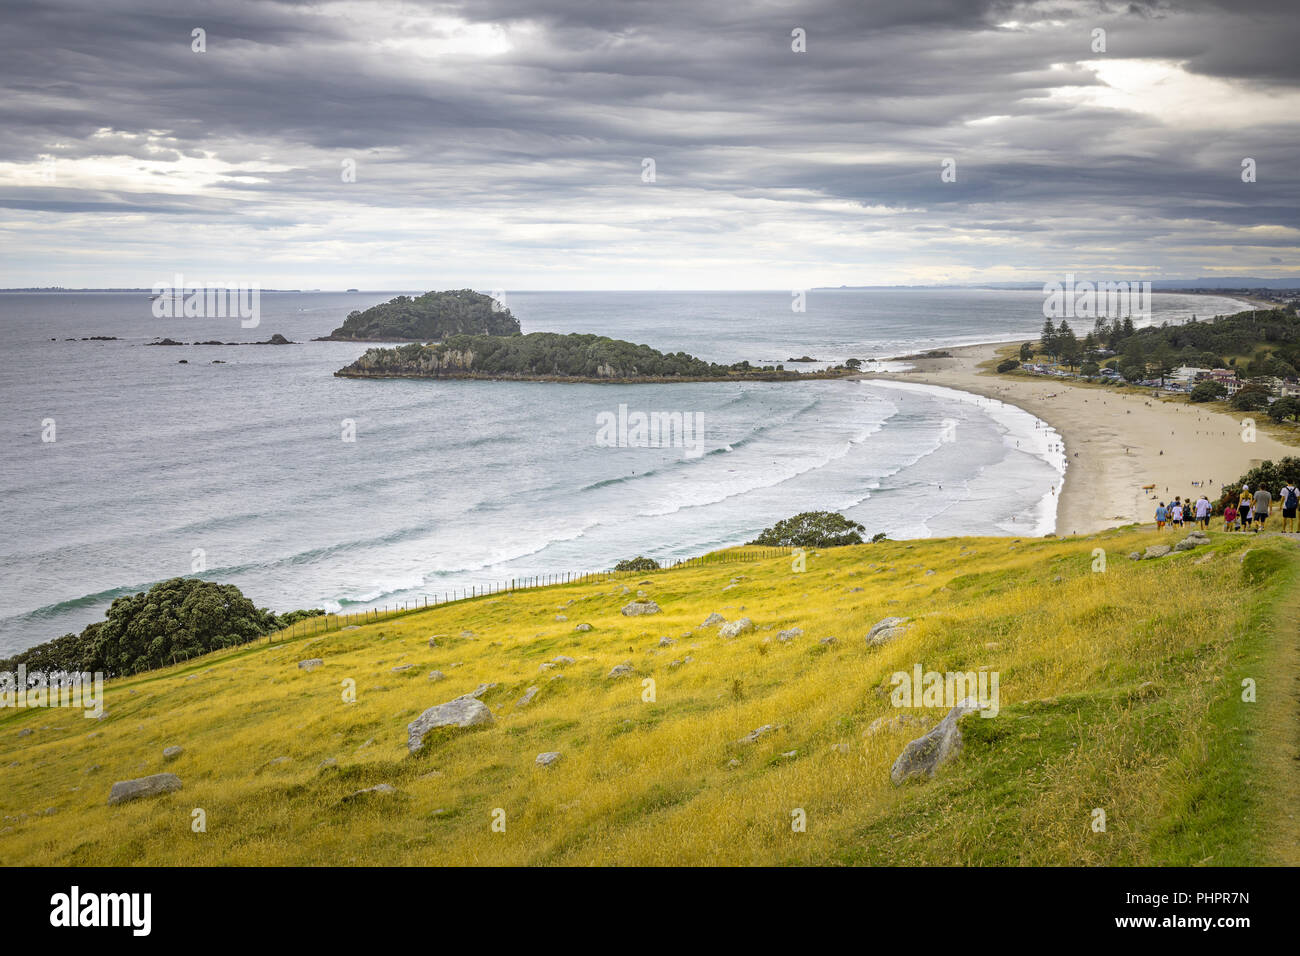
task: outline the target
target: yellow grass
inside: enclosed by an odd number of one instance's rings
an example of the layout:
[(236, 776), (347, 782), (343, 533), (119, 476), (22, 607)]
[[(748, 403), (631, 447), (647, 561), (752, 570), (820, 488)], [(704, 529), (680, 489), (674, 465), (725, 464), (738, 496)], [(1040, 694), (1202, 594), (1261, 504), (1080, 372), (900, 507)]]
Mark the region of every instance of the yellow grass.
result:
[[(1270, 769), (1247, 745), (1255, 715), (1239, 702), (1237, 667), (1272, 654), (1265, 608), (1296, 566), (1290, 542), (1215, 533), (1213, 546), (1155, 561), (1130, 562), (1125, 555), (1161, 539), (1144, 528), (1064, 540), (960, 539), (875, 544), (810, 553), (802, 574), (785, 558), (685, 569), (494, 596), (343, 631), (216, 654), (181, 667), (108, 683), (106, 718), (95, 722), (69, 710), (0, 711), (0, 858), (7, 864), (653, 864), (1272, 862), (1261, 808), (1240, 782)], [(890, 676), (919, 663), (929, 671), (998, 671), (1001, 713), (963, 720), (967, 750), (932, 781), (895, 788), (889, 767), (916, 732), (865, 733), (874, 719), (892, 716)], [(483, 684), (496, 722), (408, 755), (406, 725), (424, 710)], [(112, 781), (172, 771), (185, 783), (176, 794), (109, 807)], [(892, 614), (914, 619), (904, 637), (870, 650), (862, 638), (874, 622)], [(758, 628), (729, 641), (698, 625), (712, 612), (752, 618)], [(640, 589), (664, 609), (652, 617), (620, 615)], [(1242, 576), (1263, 552), (1281, 568), (1260, 585)], [(754, 744), (736, 742), (765, 723), (780, 726)], [(632, 663), (633, 678), (607, 680), (611, 667)], [(563, 754), (550, 769), (534, 764), (544, 750)], [(1258, 669), (1260, 688), (1289, 679)], [(349, 797), (383, 782), (398, 792)], [(804, 635), (781, 643), (777, 630), (798, 626)], [(306, 673), (296, 662), (323, 657), (324, 667)], [(182, 757), (164, 764), (162, 749), (182, 745)], [(206, 814), (206, 832), (193, 832), (194, 809)], [(1214, 793), (1234, 794), (1227, 819)], [(1106, 832), (1092, 829), (1096, 808), (1106, 812)], [(527, 707), (516, 702), (534, 684), (541, 690)], [(791, 827), (798, 810), (806, 814), (806, 833)], [(1105, 551), (1106, 571), (1093, 571), (1098, 547)], [(946, 709), (919, 711), (931, 726)], [(343, 699), (348, 680), (355, 681), (356, 702)], [(576, 663), (543, 669), (558, 654)]]

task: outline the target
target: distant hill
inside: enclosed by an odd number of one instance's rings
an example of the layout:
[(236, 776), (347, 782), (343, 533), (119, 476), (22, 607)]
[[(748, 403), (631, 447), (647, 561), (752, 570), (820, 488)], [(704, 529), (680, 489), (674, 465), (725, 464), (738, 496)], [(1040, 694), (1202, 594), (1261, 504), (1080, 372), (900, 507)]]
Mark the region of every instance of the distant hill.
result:
[(467, 289), (453, 291), (429, 292), (414, 298), (402, 295), (363, 311), (352, 311), (342, 326), (318, 341), (365, 341), (382, 342), (405, 341), (441, 341), (452, 335), (475, 335), (506, 336), (520, 334), (520, 323), (510, 312), (490, 296)]

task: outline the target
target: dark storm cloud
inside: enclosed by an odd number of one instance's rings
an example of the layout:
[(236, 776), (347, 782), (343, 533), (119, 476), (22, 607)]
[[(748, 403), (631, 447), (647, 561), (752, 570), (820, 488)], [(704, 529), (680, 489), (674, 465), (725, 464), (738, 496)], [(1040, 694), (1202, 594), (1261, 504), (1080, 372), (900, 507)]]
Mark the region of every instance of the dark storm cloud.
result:
[[(473, 209), (501, 218), (493, 240), (500, 248), (568, 248), (600, 241), (604, 230), (678, 231), (699, 244), (764, 220), (823, 231), (831, 246), (905, 226), (940, 249), (945, 235), (1012, 238), (1050, 235), (1065, 252), (1083, 242), (1136, 249), (1156, 235), (1191, 243), (1208, 232), (1264, 227), (1252, 245), (1295, 245), (1285, 230), (1300, 230), (1300, 181), (1290, 166), (1300, 139), (1295, 121), (1207, 134), (1140, 109), (1059, 97), (1059, 89), (1102, 89), (1086, 60), (1171, 61), (1197, 76), (1232, 82), (1252, 96), (1300, 87), (1294, 16), (1286, 3), (897, 0), (754, 5), (566, 0), (477, 0), (473, 3), (87, 2), (9, 3), (0, 42), (0, 161), (23, 166), (48, 155), (73, 172), (51, 185), (11, 177), (0, 188), (5, 208), (60, 216), (157, 212), (240, 229), (316, 221), (344, 207), (361, 216), (398, 208), (442, 214)], [(638, 179), (643, 158), (654, 158), (661, 191), (650, 199)], [(1260, 161), (1260, 181), (1244, 191), (1237, 168), (1244, 155)], [(346, 192), (340, 189), (339, 163), (350, 159), (363, 172)], [(939, 163), (949, 156), (958, 161), (958, 182), (940, 184)], [(377, 221), (349, 225), (361, 241), (376, 241)], [(655, 209), (669, 189), (690, 192), (676, 208)], [(808, 53), (791, 52), (791, 29), (807, 30)], [(191, 52), (193, 28), (206, 29), (207, 53)], [(1107, 30), (1107, 53), (1090, 49), (1095, 27)], [(957, 254), (977, 269), (979, 247), (962, 245)]]

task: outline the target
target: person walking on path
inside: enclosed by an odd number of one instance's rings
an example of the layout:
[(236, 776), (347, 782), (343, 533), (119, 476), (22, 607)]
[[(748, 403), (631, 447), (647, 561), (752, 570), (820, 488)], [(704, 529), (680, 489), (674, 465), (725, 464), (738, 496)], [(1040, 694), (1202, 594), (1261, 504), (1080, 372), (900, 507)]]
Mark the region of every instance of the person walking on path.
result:
[(1254, 494), (1252, 506), (1252, 517), (1255, 523), (1256, 532), (1263, 531), (1272, 501), (1272, 494), (1261, 486)]
[(1223, 531), (1234, 531), (1236, 526), (1237, 511), (1233, 502), (1229, 500), (1225, 507), (1223, 515), (1224, 519)]
[(1195, 514), (1198, 526), (1201, 530), (1208, 530), (1211, 510), (1211, 504), (1206, 496), (1202, 495), (1197, 501), (1195, 505)]
[(1292, 480), (1288, 478), (1285, 485), (1279, 493), (1282, 510), (1282, 533), (1287, 533), (1293, 531), (1300, 531), (1300, 527), (1297, 527), (1297, 506), (1300, 502), (1300, 489), (1297, 489)]
[(1240, 523), (1243, 531), (1250, 529), (1251, 515), (1251, 511), (1253, 499), (1248, 485), (1243, 484), (1238, 503), (1238, 514)]
[(1167, 516), (1167, 510), (1164, 502), (1161, 501), (1155, 512), (1155, 517), (1158, 531), (1164, 530)]

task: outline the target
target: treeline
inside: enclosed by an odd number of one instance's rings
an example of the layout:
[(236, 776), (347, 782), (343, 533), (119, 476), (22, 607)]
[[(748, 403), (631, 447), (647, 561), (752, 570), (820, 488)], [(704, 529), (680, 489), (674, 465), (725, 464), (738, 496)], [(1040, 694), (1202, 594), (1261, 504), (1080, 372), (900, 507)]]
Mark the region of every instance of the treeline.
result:
[(351, 365), (335, 373), (344, 376), (470, 377), (569, 378), (591, 380), (680, 379), (720, 379), (734, 376), (799, 378), (799, 373), (772, 366), (757, 368), (745, 362), (728, 365), (712, 364), (684, 352), (664, 353), (647, 346), (593, 334), (541, 332), (502, 337), (455, 335), (438, 344), (410, 344), (388, 349), (370, 349)]
[(101, 672), (107, 677), (128, 675), (166, 666), (219, 649), (244, 644), (307, 617), (324, 614), (323, 609), (301, 610), (278, 616), (265, 609), (258, 609), (236, 586), (188, 578), (175, 578), (156, 584), (147, 591), (114, 600), (103, 621), (90, 624), (79, 634), (70, 633), (0, 661), (0, 671), (13, 672), (21, 662), (29, 672)]
[[(1040, 351), (1073, 368), (1096, 360), (1096, 351), (1104, 349), (1118, 353), (1103, 363), (1128, 380), (1163, 377), (1177, 367), (1234, 368), (1242, 379), (1268, 376), (1291, 379), (1300, 375), (1300, 322), (1293, 307), (1247, 311), (1198, 322), (1195, 317), (1183, 324), (1136, 328), (1130, 318), (1112, 320), (1098, 319), (1082, 339), (1064, 318), (1058, 327), (1046, 319), (1040, 338)], [(1031, 343), (1021, 346), (1021, 361), (1028, 361), (1034, 353)]]
[(515, 317), (490, 296), (466, 289), (451, 291), (429, 292), (417, 297), (399, 296), (363, 311), (352, 311), (341, 327), (334, 330), (325, 340), (393, 341), (406, 339), (425, 341), (441, 340), (456, 334), (506, 336), (520, 333), (520, 324)]

